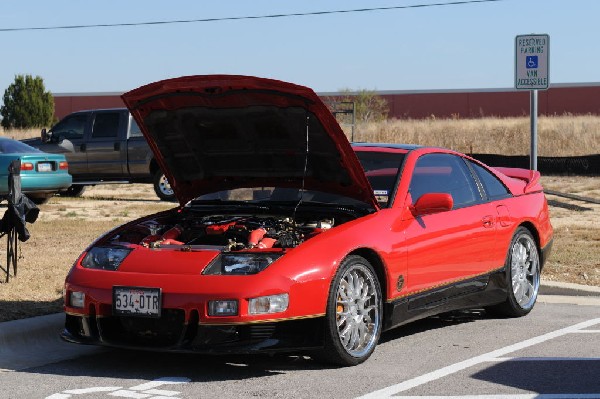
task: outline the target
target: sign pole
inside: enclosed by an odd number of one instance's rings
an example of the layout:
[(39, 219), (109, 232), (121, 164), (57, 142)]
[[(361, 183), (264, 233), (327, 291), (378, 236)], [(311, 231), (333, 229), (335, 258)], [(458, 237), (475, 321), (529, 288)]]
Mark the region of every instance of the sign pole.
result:
[(538, 135), (537, 132), (538, 110), (538, 90), (530, 90), (530, 111), (531, 115), (530, 128), (531, 134), (530, 165), (530, 170), (537, 170), (537, 139)]
[(351, 141), (354, 142), (355, 131), (356, 121), (356, 104), (354, 100), (352, 103), (352, 124), (351, 137)]
[(518, 90), (526, 90), (530, 91), (530, 112), (531, 116), (530, 127), (531, 134), (530, 147), (530, 170), (537, 170), (537, 143), (538, 139), (537, 135), (538, 109), (538, 90), (547, 90), (549, 86), (549, 45), (550, 39), (548, 34), (530, 34), (528, 35), (518, 35), (515, 39), (515, 88)]

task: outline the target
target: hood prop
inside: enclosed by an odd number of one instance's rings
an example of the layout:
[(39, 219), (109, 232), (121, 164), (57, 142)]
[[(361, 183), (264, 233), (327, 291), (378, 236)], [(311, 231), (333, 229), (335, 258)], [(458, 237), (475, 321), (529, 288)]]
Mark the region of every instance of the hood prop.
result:
[(295, 221), (296, 212), (302, 201), (305, 190), (305, 182), (307, 171), (308, 162), (309, 148), (309, 117), (307, 114), (306, 119), (306, 141), (305, 139), (306, 145), (305, 158), (304, 169), (302, 179), (302, 183), (301, 188), (299, 192), (299, 199), (294, 209), (292, 216), (292, 220)]

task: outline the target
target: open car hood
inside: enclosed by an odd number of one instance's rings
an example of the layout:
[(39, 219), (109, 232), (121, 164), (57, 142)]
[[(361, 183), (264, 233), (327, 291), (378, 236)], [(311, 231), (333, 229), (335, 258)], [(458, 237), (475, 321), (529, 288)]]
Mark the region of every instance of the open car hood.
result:
[(236, 188), (259, 187), (281, 187), (302, 188), (346, 196), (363, 202), (376, 210), (377, 204), (369, 183), (355, 154), (335, 118), (314, 92), (309, 88), (275, 80), (245, 76), (210, 75), (183, 77), (155, 82), (126, 93), (121, 97), (142, 130), (158, 162), (168, 179), (181, 205), (203, 194)]

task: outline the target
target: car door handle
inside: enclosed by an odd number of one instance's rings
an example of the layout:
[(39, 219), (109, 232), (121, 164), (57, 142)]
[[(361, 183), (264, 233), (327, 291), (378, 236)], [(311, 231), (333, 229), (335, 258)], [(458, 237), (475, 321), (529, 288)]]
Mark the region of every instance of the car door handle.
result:
[(121, 143), (119, 142), (115, 142), (114, 145), (114, 150), (116, 151), (120, 151), (121, 147)]
[(482, 217), (482, 223), (485, 228), (489, 228), (493, 227), (494, 223), (494, 217), (490, 215), (489, 215)]

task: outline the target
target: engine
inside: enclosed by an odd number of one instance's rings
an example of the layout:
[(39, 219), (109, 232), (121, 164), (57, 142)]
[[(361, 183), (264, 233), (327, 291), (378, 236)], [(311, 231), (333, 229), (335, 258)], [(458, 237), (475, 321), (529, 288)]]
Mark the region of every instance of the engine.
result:
[(159, 219), (148, 220), (123, 231), (113, 238), (114, 241), (126, 242), (152, 248), (176, 245), (183, 246), (219, 246), (225, 251), (233, 251), (274, 248), (292, 248), (334, 226), (334, 219), (312, 220), (294, 220), (288, 217), (227, 215), (202, 216), (182, 217), (176, 222), (164, 223)]

